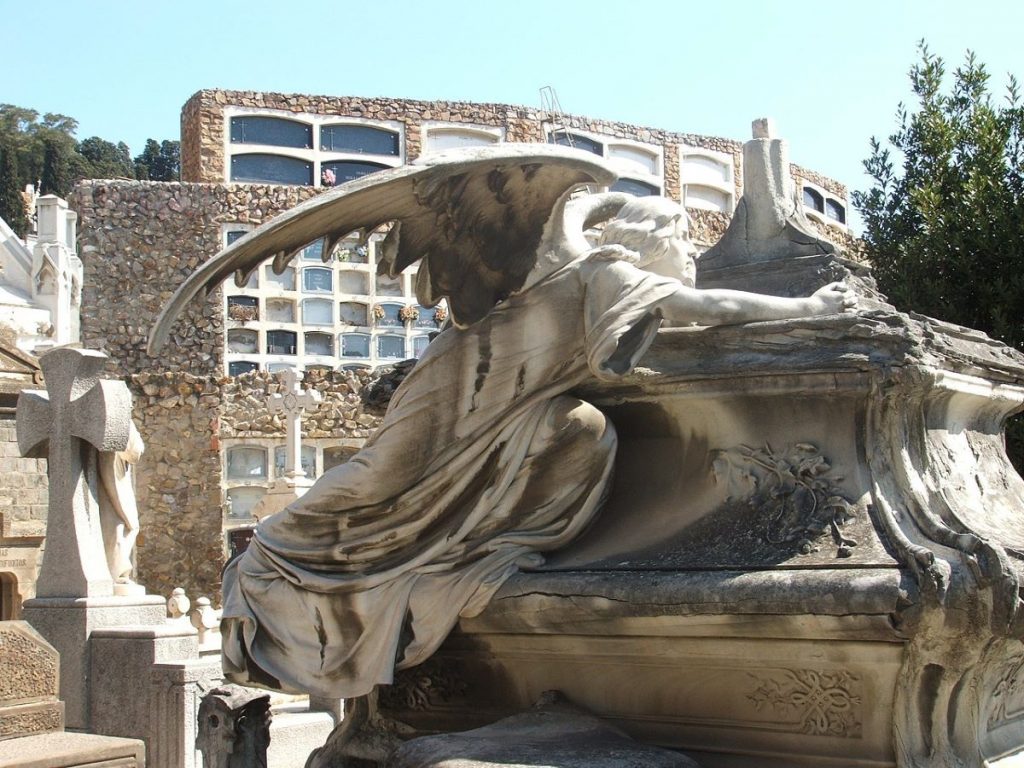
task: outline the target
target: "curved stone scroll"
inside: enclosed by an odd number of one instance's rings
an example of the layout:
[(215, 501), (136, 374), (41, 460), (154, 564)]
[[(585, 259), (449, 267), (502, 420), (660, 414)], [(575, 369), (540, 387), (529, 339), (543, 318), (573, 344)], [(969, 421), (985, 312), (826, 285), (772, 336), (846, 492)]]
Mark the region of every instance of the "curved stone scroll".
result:
[(874, 480), (874, 512), (898, 558), (914, 577), (919, 594), (911, 596), (910, 607), (897, 617), (897, 625), (908, 637), (907, 651), (896, 696), (895, 745), (899, 766), (981, 766), (999, 752), (999, 729), (1011, 717), (1017, 743), (1024, 722), (1008, 703), (1016, 694), (1008, 676), (1020, 660), (1024, 628), (1020, 608), (1020, 573), (1010, 558), (1022, 535), (1019, 524), (1006, 525), (1024, 509), (1024, 483), (1009, 464), (1001, 441), (1004, 420), (1024, 403), (1024, 389), (971, 376), (918, 367), (894, 371), (878, 384), (867, 418), (866, 455)]

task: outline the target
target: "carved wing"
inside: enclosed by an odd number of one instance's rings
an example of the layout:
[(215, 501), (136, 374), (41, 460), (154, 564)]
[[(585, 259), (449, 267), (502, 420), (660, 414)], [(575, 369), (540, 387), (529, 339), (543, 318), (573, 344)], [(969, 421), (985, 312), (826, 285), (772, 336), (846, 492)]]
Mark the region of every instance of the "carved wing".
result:
[(483, 318), (495, 304), (519, 290), (536, 262), (544, 228), (561, 196), (580, 184), (610, 185), (617, 176), (593, 154), (552, 144), (511, 144), (436, 154), (407, 166), (366, 176), (313, 198), (277, 217), (230, 245), (196, 270), (175, 293), (150, 334), (149, 351), (154, 355), (165, 343), (176, 318), (196, 295), (207, 293), (234, 273), (240, 286), (261, 263), (273, 257), (273, 271), (280, 273), (301, 249), (323, 237), (323, 258), (328, 260), (337, 242), (353, 232), (367, 233), (388, 222), (394, 223), (384, 242), (379, 271), (393, 276), (422, 258), (416, 289), (417, 300), (428, 307), (447, 298), (453, 322), (464, 328)]

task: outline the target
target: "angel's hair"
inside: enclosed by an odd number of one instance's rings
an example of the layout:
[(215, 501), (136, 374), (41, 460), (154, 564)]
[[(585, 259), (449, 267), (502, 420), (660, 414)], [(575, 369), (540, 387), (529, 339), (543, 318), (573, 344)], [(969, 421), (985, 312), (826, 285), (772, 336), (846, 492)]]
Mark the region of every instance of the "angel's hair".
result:
[(638, 198), (625, 204), (614, 219), (606, 224), (599, 241), (600, 245), (619, 244), (641, 255), (639, 266), (652, 263), (663, 257), (668, 251), (670, 239), (676, 234), (677, 222), (683, 221), (688, 231), (689, 218), (683, 209), (675, 202), (663, 197), (648, 196)]

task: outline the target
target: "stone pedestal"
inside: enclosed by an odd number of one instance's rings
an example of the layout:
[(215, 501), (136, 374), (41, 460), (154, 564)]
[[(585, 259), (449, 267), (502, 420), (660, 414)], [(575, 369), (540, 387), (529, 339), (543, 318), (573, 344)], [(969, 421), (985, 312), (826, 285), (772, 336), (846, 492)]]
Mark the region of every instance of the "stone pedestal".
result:
[(154, 721), (146, 690), (150, 683), (153, 668), (157, 664), (198, 657), (197, 632), (192, 626), (162, 623), (157, 625), (125, 626), (93, 629), (90, 639), (89, 678), (90, 682), (90, 729), (94, 732), (114, 736), (141, 738), (148, 744), (154, 731), (171, 725)]
[(1006, 460), (1001, 431), (1005, 418), (1024, 404), (1024, 358), (981, 334), (932, 320), (881, 310), (862, 314), (718, 328), (664, 330), (631, 378), (614, 387), (594, 384), (580, 394), (608, 414), (619, 435), (615, 480), (609, 500), (590, 530), (540, 569), (512, 577), (479, 616), (467, 618), (431, 660), (404, 673), (380, 695), (382, 713), (427, 732), (458, 731), (526, 710), (544, 690), (554, 689), (642, 742), (681, 749), (705, 766), (979, 766), (1024, 750), (1024, 621), (1020, 595), (1024, 563), (1024, 484)]
[(163, 625), (167, 608), (164, 599), (158, 596), (144, 596), (137, 598), (106, 597), (98, 598), (37, 598), (27, 601), (23, 608), (23, 616), (60, 653), (60, 697), (65, 703), (65, 721), (68, 728), (86, 730), (91, 729), (90, 708), (92, 635), (96, 630), (129, 625)]
[(154, 766), (180, 768), (198, 768), (201, 764), (201, 755), (197, 747), (197, 718), (202, 697), (224, 681), (219, 656), (194, 659), (187, 659), (155, 664), (149, 672), (149, 690), (147, 710), (149, 715), (149, 735), (146, 740), (149, 765)]

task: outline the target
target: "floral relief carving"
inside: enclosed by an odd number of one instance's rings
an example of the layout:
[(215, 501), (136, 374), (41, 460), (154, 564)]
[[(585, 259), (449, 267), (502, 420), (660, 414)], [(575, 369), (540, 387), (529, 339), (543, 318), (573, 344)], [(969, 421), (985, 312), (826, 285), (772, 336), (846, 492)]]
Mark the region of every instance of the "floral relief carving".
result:
[(759, 712), (768, 710), (778, 716), (797, 719), (800, 732), (810, 735), (856, 738), (862, 735), (861, 684), (860, 677), (848, 671), (823, 671), (807, 669), (792, 670), (784, 669), (772, 674), (751, 675), (756, 687), (746, 696)]
[(751, 508), (766, 511), (769, 519), (763, 536), (768, 543), (780, 546), (792, 546), (802, 555), (820, 550), (820, 541), (830, 536), (836, 548), (835, 557), (849, 557), (857, 542), (844, 534), (843, 526), (856, 515), (852, 506), (841, 494), (835, 485), (844, 478), (832, 474), (832, 466), (815, 446), (807, 443), (799, 443), (778, 454), (768, 444), (757, 449), (742, 445), (726, 450), (716, 451), (712, 467), (716, 481), (726, 483), (730, 498), (745, 498)]
[(466, 681), (460, 676), (452, 665), (444, 663), (442, 659), (432, 658), (418, 666), (397, 672), (393, 684), (389, 686), (382, 686), (380, 690), (380, 703), (383, 708), (397, 710), (406, 709), (420, 711), (435, 705), (446, 703), (465, 694), (467, 687)]

